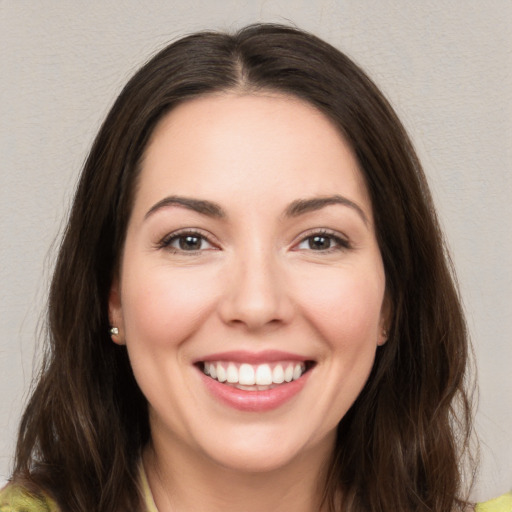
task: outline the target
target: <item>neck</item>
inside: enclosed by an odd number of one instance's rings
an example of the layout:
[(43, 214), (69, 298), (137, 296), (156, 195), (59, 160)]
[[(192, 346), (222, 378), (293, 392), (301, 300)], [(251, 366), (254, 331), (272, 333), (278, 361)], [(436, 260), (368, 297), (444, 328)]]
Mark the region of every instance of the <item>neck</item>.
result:
[(258, 512), (262, 510), (274, 512), (322, 512), (321, 500), (327, 469), (326, 460), (331, 452), (320, 448), (311, 453), (303, 454), (283, 467), (269, 471), (251, 472), (224, 467), (205, 457), (198, 463), (197, 458), (191, 465), (190, 456), (185, 449), (173, 447), (172, 453), (161, 446), (154, 440), (146, 449), (144, 455), (144, 464), (152, 493), (159, 512), (188, 512), (194, 510), (205, 512)]

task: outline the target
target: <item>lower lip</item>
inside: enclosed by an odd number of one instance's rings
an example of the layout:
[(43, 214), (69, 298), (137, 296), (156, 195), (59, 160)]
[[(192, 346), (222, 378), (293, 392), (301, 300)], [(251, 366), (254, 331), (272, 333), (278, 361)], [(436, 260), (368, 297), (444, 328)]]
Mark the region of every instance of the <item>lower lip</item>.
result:
[(301, 391), (310, 375), (311, 371), (307, 371), (298, 379), (289, 383), (281, 384), (272, 389), (261, 391), (251, 391), (241, 390), (231, 386), (223, 384), (205, 374), (199, 369), (204, 383), (210, 392), (212, 394), (223, 403), (237, 410), (249, 412), (263, 412), (272, 410), (281, 406), (293, 398)]

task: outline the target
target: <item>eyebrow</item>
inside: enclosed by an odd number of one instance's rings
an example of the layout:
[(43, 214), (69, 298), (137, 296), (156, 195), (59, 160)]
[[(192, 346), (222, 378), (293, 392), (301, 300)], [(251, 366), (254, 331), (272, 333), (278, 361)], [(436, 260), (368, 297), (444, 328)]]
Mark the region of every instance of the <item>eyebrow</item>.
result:
[(368, 217), (359, 205), (349, 199), (339, 195), (331, 195), (333, 196), (318, 197), (307, 199), (300, 199), (292, 202), (285, 211), (285, 217), (296, 217), (310, 212), (319, 210), (327, 206), (338, 204), (352, 208), (360, 216), (366, 225), (369, 225)]
[[(327, 206), (339, 204), (353, 209), (361, 218), (366, 225), (368, 225), (368, 219), (365, 213), (359, 205), (345, 197), (338, 195), (331, 195), (333, 196), (317, 197), (306, 199), (299, 199), (292, 202), (286, 209), (284, 213), (284, 217), (297, 217), (310, 212), (317, 211)], [(164, 198), (151, 207), (145, 215), (146, 219), (160, 209), (171, 206), (180, 206), (207, 216), (221, 219), (227, 216), (225, 212), (220, 205), (211, 201), (173, 195)]]
[(165, 207), (172, 206), (180, 206), (207, 216), (217, 218), (223, 218), (227, 216), (224, 211), (220, 206), (214, 202), (173, 195), (174, 196), (169, 196), (161, 200), (151, 207), (145, 215), (145, 219), (157, 211)]

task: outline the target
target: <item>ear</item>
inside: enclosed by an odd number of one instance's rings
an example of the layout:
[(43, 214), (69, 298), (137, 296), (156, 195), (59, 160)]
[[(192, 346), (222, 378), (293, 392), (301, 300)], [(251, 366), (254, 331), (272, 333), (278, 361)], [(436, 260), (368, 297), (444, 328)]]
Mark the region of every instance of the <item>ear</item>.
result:
[(392, 322), (392, 309), (391, 300), (388, 293), (386, 292), (382, 303), (380, 319), (379, 326), (379, 332), (377, 340), (377, 345), (380, 346), (384, 345), (387, 341), (389, 336), (389, 330), (391, 326)]
[[(118, 278), (116, 277), (113, 281), (110, 289), (108, 306), (109, 312), (109, 319), (111, 331), (110, 332), (111, 338), (113, 342), (119, 345), (125, 345), (124, 328), (124, 324), (122, 311), (120, 291)], [(117, 332), (113, 329), (117, 327)]]

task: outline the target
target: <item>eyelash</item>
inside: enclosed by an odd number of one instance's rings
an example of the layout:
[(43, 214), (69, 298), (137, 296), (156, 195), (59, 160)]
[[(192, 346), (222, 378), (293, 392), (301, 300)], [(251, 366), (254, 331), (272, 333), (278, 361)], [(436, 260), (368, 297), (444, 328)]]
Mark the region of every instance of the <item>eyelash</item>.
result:
[(309, 232), (306, 236), (302, 236), (300, 242), (295, 247), (299, 246), (302, 244), (315, 238), (325, 238), (331, 240), (335, 245), (330, 247), (326, 249), (315, 250), (310, 247), (303, 250), (309, 250), (312, 252), (324, 253), (322, 254), (329, 253), (339, 251), (347, 250), (351, 248), (351, 246), (348, 240), (340, 236), (335, 232), (326, 229)]
[(157, 248), (164, 249), (168, 250), (173, 253), (181, 253), (179, 254), (188, 253), (195, 254), (204, 250), (212, 250), (210, 249), (202, 249), (190, 250), (190, 251), (178, 248), (172, 247), (171, 244), (176, 241), (178, 241), (187, 237), (191, 237), (199, 239), (202, 242), (206, 242), (215, 248), (215, 244), (212, 243), (207, 236), (202, 233), (198, 231), (192, 230), (185, 230), (172, 233), (166, 236), (157, 244)]
[[(349, 241), (341, 237), (334, 232), (327, 230), (313, 231), (302, 237), (299, 242), (295, 244), (296, 250), (310, 250), (311, 252), (328, 253), (346, 250), (351, 248)], [(157, 249), (165, 249), (173, 253), (186, 254), (196, 254), (205, 250), (212, 250), (210, 249), (197, 249), (189, 250), (173, 247), (171, 244), (187, 237), (198, 238), (201, 242), (205, 242), (216, 249), (216, 246), (209, 238), (199, 231), (191, 230), (186, 230), (173, 233), (164, 237), (157, 245)], [(335, 245), (324, 249), (315, 250), (310, 247), (307, 249), (301, 249), (297, 247), (304, 243), (310, 241), (316, 237), (330, 239)]]

